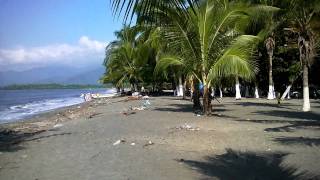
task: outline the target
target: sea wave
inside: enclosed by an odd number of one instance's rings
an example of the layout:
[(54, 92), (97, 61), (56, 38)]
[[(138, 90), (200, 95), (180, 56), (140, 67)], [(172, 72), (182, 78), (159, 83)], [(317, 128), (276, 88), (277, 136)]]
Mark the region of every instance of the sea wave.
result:
[(0, 113), (0, 123), (5, 123), (14, 121), (28, 117), (42, 112), (46, 112), (55, 109), (68, 106), (79, 104), (85, 101), (80, 97), (70, 97), (72, 98), (56, 99), (48, 99), (29, 103), (20, 105), (15, 105), (8, 108), (1, 112)]

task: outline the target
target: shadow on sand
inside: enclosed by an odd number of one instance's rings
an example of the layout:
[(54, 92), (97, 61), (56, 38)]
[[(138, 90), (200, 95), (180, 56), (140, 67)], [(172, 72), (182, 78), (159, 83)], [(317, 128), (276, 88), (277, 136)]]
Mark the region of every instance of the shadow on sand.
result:
[(206, 161), (183, 160), (183, 159), (177, 161), (184, 163), (191, 167), (191, 169), (195, 170), (209, 178), (203, 178), (206, 179), (211, 179), (216, 178), (224, 180), (236, 179), (251, 180), (264, 180), (277, 179), (282, 180), (303, 179), (307, 172), (297, 173), (297, 168), (287, 166), (283, 166), (282, 162), (284, 157), (289, 154), (283, 153), (266, 153), (244, 152), (240, 152), (229, 149), (228, 148), (226, 154), (219, 155), (212, 157), (206, 157)]
[[(307, 128), (320, 129), (320, 114), (312, 112), (300, 112), (292, 110), (272, 110), (268, 111), (257, 111), (253, 113), (256, 114), (261, 115), (261, 117), (265, 117), (265, 119), (255, 120), (236, 120), (238, 121), (269, 124), (276, 123), (289, 123), (280, 127), (266, 128), (265, 131), (270, 132), (292, 132), (296, 130), (297, 129)], [(270, 115), (281, 119), (278, 120), (269, 120)]]
[(288, 107), (295, 107), (299, 105), (287, 104), (289, 103), (283, 103), (279, 105), (275, 103), (271, 103), (255, 102), (238, 102), (234, 104), (239, 105), (240, 105), (244, 107), (252, 107), (250, 106), (257, 107), (268, 107), (273, 108), (288, 109), (292, 109)]
[[(256, 113), (261, 115), (270, 116), (283, 117), (287, 119), (291, 119), (291, 120), (285, 122), (289, 124), (290, 125), (279, 126), (281, 127), (270, 128), (266, 128), (265, 131), (270, 132), (292, 132), (297, 129), (306, 128), (315, 128), (319, 129), (320, 127), (320, 114), (315, 113), (311, 112), (306, 112), (286, 111), (275, 110), (271, 111), (257, 111)], [(285, 121), (280, 120), (278, 122), (283, 122)]]
[(44, 131), (30, 132), (22, 132), (5, 129), (0, 131), (0, 151), (5, 152), (11, 152), (18, 151), (24, 149), (25, 149), (25, 147), (21, 145), (21, 143), (30, 141), (34, 141), (42, 139), (47, 138), (58, 136), (66, 135), (70, 135), (72, 133), (57, 133), (49, 135), (43, 136), (35, 136), (40, 134), (46, 131), (42, 130)]
[(278, 137), (280, 138), (275, 138), (274, 141), (278, 142), (285, 145), (299, 145), (316, 146), (320, 146), (320, 138), (316, 138), (302, 137)]
[(153, 109), (153, 110), (158, 111), (163, 111), (168, 112), (166, 111), (175, 112), (193, 112), (193, 108), (192, 104), (170, 104), (164, 107), (158, 107)]
[[(173, 112), (187, 112), (191, 113), (192, 112), (194, 113), (193, 105), (191, 104), (170, 104), (165, 107), (159, 107), (152, 109), (156, 111)], [(214, 116), (224, 118), (229, 118), (234, 119), (235, 117), (223, 114), (220, 113), (228, 111), (230, 110), (224, 108), (224, 105), (214, 105), (213, 107), (211, 116)]]
[(304, 120), (316, 121), (320, 121), (320, 114), (312, 112), (307, 112), (289, 111), (277, 110), (274, 110), (270, 111), (256, 111), (255, 113), (257, 114), (269, 116), (273, 116), (280, 117), (289, 118), (295, 120), (295, 119)]

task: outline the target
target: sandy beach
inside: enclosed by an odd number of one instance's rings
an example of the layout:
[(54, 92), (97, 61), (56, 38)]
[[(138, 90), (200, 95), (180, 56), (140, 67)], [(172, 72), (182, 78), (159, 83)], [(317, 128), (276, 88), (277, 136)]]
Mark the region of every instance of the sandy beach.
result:
[(320, 179), (320, 100), (311, 100), (312, 112), (304, 113), (300, 111), (302, 100), (288, 100), (278, 106), (276, 100), (250, 99), (235, 100), (231, 98), (223, 98), (220, 103), (213, 101), (213, 116), (209, 117), (195, 115), (192, 111), (192, 102), (177, 97), (150, 97), (150, 104), (146, 109), (140, 110), (144, 100), (125, 101), (126, 97), (96, 100), (91, 102), (62, 109), (39, 115), (24, 122), (1, 125), (0, 144), (0, 179), (7, 180), (74, 180), (85, 180), (114, 179), (118, 180), (165, 179), (310, 179)]

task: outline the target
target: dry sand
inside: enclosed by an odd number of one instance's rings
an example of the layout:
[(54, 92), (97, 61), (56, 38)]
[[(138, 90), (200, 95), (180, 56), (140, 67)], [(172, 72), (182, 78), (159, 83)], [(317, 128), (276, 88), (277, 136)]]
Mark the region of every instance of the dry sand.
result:
[(304, 113), (299, 111), (301, 100), (293, 100), (287, 101), (280, 106), (276, 105), (276, 101), (249, 99), (244, 99), (237, 101), (231, 98), (224, 98), (221, 103), (214, 101), (214, 115), (210, 117), (196, 116), (192, 113), (192, 102), (171, 97), (150, 97), (151, 106), (144, 110), (127, 110), (131, 107), (140, 107), (144, 101), (122, 101), (126, 98), (103, 99), (78, 106), (62, 109), (41, 115), (26, 122), (2, 125), (2, 129), (9, 128), (0, 134), (0, 179), (52, 180), (113, 179), (119, 180), (164, 179), (312, 179), (320, 179), (320, 101), (312, 101), (312, 112)]

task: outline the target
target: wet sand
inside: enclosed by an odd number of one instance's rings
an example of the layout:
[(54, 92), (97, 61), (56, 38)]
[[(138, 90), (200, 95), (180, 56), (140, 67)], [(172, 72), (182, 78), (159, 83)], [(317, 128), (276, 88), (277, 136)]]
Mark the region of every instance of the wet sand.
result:
[(2, 129), (7, 128), (11, 130), (2, 131), (0, 139), (0, 179), (56, 180), (61, 179), (125, 179), (136, 180), (145, 179), (320, 179), (320, 100), (312, 100), (312, 112), (304, 113), (300, 111), (302, 100), (289, 100), (278, 106), (276, 101), (249, 99), (244, 99), (237, 101), (232, 98), (225, 98), (219, 103), (214, 100), (214, 111), (212, 117), (195, 116), (192, 111), (192, 102), (172, 97), (150, 97), (151, 106), (144, 110), (128, 110), (143, 105), (143, 100), (124, 102), (125, 98), (104, 99), (77, 106), (62, 109), (41, 115), (26, 122), (2, 125)]

